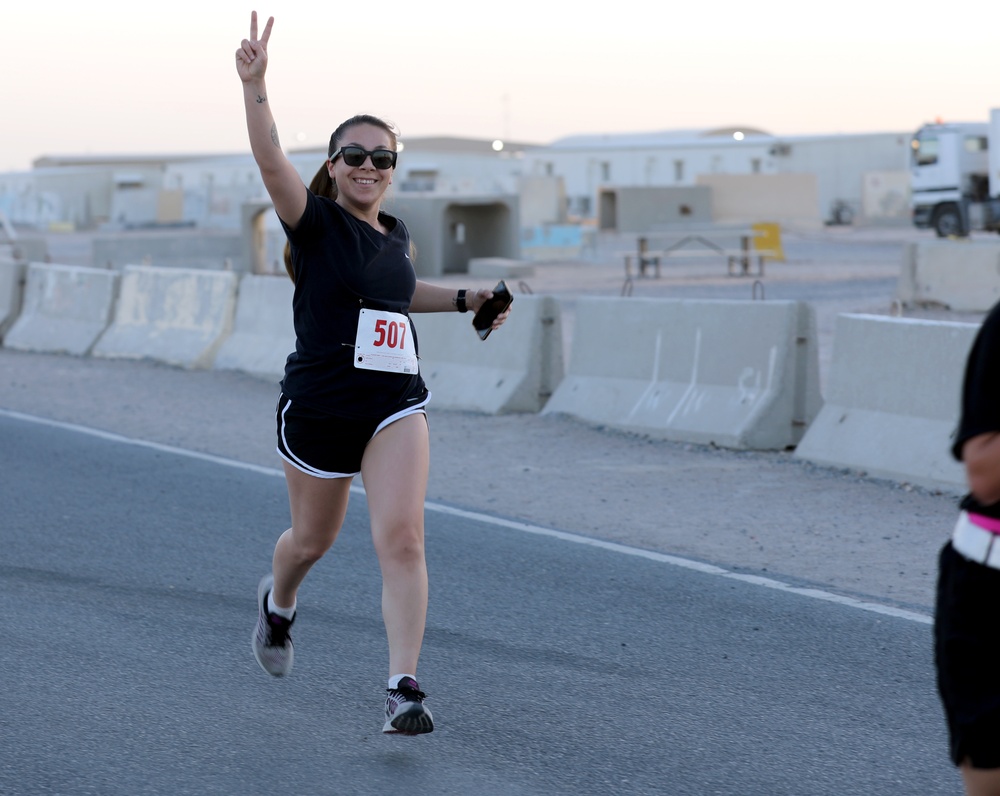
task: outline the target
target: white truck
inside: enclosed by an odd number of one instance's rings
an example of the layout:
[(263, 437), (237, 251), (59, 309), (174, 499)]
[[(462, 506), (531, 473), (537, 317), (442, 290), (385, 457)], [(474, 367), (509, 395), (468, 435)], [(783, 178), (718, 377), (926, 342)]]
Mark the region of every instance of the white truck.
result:
[(911, 142), (911, 207), (913, 224), (919, 228), (933, 228), (940, 237), (965, 237), (973, 230), (1000, 231), (1000, 108), (990, 111), (990, 122), (926, 124), (917, 131)]

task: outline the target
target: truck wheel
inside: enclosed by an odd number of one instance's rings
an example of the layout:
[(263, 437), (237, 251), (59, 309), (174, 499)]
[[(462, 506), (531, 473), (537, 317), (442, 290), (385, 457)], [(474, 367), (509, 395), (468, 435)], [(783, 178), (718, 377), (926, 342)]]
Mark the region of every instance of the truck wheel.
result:
[(966, 235), (958, 206), (950, 205), (940, 208), (935, 215), (933, 225), (936, 232), (937, 236), (943, 238), (953, 236), (961, 237)]

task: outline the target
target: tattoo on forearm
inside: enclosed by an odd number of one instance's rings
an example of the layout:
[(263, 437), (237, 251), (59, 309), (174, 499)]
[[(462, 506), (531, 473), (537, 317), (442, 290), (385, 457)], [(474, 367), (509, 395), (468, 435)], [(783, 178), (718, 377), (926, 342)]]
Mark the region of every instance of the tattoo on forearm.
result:
[(259, 104), (267, 102), (267, 98), (265, 96), (257, 94), (256, 102)]
[(271, 133), (271, 139), (275, 146), (280, 148), (280, 144), (277, 131), (276, 124), (272, 124)]

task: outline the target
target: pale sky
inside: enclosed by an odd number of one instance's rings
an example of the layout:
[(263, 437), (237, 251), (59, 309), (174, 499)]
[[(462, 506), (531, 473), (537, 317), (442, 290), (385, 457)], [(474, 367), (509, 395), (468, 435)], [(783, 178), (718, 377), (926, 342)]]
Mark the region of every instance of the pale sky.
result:
[[(954, 3), (955, 14), (920, 1), (842, 0), (832, 3), (711, 1), (672, 4), (645, 0), (610, 0), (606, 3), (527, 0), (474, 4), (464, 0), (383, 0), (361, 3), (304, 1), (255, 6), (262, 21), (275, 16), (268, 73), (269, 96), (283, 147), (323, 146), (337, 123), (358, 112), (374, 113), (397, 124), (402, 138), (441, 135), (547, 143), (568, 135), (748, 125), (779, 135), (820, 133), (910, 131), (933, 119), (986, 121), (1000, 97), (993, 14), (974, 16), (970, 6)], [(240, 83), (235, 70), (235, 50), (249, 31), (251, 4), (229, 0), (181, 0), (160, 4), (8, 0), (5, 4), (0, 103), (0, 171), (28, 170), (33, 159), (45, 154), (78, 155), (248, 152)]]

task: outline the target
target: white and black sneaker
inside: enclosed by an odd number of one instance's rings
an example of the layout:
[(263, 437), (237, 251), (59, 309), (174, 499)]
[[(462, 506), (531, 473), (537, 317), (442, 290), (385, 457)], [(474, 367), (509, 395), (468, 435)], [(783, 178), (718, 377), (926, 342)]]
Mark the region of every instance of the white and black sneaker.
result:
[(433, 732), (434, 727), (431, 711), (422, 703), (426, 696), (419, 688), (417, 681), (410, 677), (403, 677), (395, 688), (387, 689), (385, 708), (386, 719), (382, 732), (386, 734), (416, 735)]
[(286, 676), (292, 668), (294, 653), (291, 636), (289, 632), (295, 617), (290, 620), (268, 611), (267, 606), (268, 595), (273, 587), (273, 576), (269, 574), (261, 579), (258, 588), (258, 621), (252, 639), (252, 647), (256, 660), (264, 671), (276, 677)]

